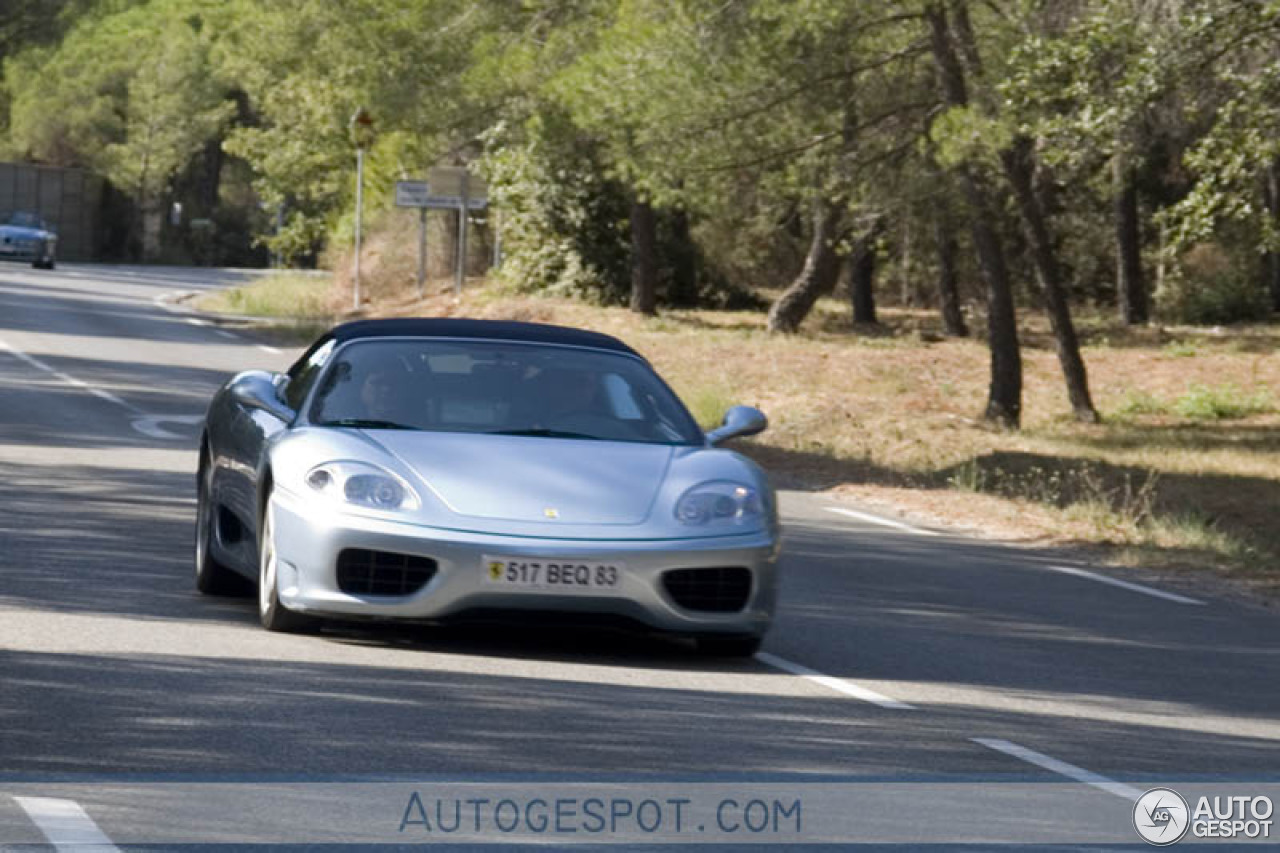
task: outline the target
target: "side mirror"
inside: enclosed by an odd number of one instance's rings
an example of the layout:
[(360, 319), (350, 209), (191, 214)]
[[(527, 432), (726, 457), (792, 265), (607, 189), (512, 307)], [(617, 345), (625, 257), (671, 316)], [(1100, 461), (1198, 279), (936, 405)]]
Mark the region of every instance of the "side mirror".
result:
[(767, 419), (763, 412), (755, 408), (746, 406), (733, 406), (725, 415), (722, 426), (706, 434), (708, 444), (715, 446), (733, 438), (755, 435), (764, 431), (768, 425)]
[(286, 424), (290, 423), (296, 418), (296, 412), (281, 400), (277, 392), (279, 374), (274, 374), (264, 371), (248, 371), (237, 377), (230, 389), (234, 399), (247, 408), (264, 411)]

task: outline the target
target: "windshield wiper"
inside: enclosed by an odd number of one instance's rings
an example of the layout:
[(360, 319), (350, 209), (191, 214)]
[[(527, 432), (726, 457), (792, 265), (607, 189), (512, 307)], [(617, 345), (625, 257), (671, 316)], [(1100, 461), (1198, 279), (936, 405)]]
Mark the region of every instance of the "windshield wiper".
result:
[(525, 429), (497, 430), (485, 432), (491, 435), (526, 436), (594, 440), (604, 440), (598, 436), (569, 431), (565, 431), (542, 428), (527, 428)]
[(416, 430), (416, 427), (385, 420), (353, 418), (343, 418), (321, 422), (317, 425), (321, 426), (362, 428), (367, 429), (383, 429)]

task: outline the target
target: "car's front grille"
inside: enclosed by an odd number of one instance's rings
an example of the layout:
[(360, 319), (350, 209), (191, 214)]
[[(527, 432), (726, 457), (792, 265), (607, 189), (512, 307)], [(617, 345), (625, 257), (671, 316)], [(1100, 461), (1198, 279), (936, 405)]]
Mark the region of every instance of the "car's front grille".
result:
[(678, 569), (665, 572), (662, 577), (666, 591), (679, 606), (689, 610), (712, 612), (737, 612), (745, 607), (751, 592), (752, 578), (750, 569), (739, 567), (719, 567), (715, 568)]
[(339, 589), (344, 593), (353, 594), (400, 596), (410, 595), (422, 589), (437, 572), (437, 564), (435, 560), (423, 557), (363, 549), (343, 549), (337, 558), (337, 581)]

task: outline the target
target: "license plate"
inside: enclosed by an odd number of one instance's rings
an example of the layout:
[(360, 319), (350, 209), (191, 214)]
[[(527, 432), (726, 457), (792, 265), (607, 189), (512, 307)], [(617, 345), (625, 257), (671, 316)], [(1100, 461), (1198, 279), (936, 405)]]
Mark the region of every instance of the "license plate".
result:
[(531, 592), (572, 593), (616, 590), (621, 584), (624, 565), (614, 562), (607, 563), (573, 560), (539, 560), (485, 555), (484, 560), (485, 579), (490, 586)]

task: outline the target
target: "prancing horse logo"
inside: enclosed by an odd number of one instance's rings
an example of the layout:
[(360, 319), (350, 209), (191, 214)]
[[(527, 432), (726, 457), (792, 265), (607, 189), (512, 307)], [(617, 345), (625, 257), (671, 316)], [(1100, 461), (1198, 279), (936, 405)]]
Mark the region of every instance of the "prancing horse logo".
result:
[(546, 518), (553, 519), (559, 519), (559, 514), (557, 509), (552, 507), (545, 507), (544, 510), (544, 514)]

